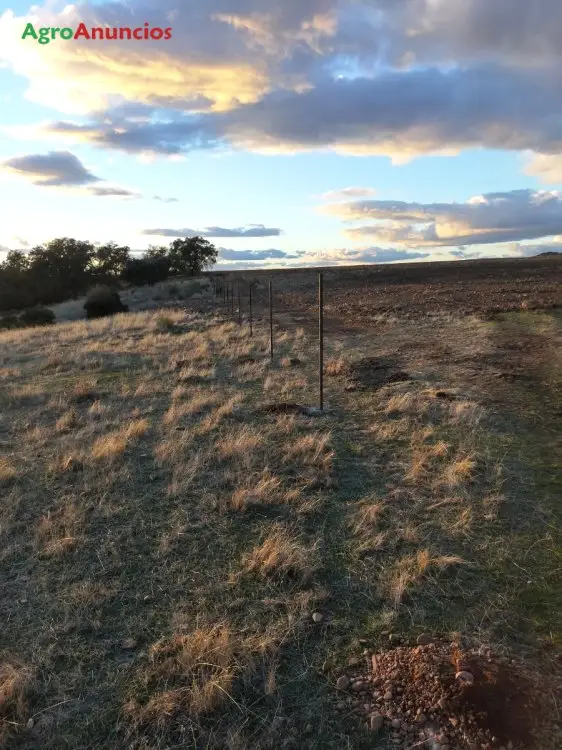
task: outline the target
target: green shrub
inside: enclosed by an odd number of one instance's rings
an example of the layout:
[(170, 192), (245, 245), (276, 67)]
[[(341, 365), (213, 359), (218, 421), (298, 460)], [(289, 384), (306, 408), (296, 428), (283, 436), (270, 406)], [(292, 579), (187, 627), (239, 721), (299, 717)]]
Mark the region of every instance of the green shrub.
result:
[(109, 287), (104, 285), (99, 285), (90, 290), (84, 304), (84, 308), (88, 319), (98, 318), (128, 311), (128, 306), (123, 304), (118, 293)]
[(21, 326), (25, 327), (49, 325), (55, 323), (55, 314), (51, 309), (43, 307), (37, 307), (28, 309), (21, 313), (19, 317), (19, 322)]

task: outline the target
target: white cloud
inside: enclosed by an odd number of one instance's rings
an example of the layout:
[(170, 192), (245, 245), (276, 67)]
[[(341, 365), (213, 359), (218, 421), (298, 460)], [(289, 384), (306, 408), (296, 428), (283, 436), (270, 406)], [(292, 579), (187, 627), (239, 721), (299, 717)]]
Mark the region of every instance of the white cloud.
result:
[(355, 239), (369, 237), (384, 243), (395, 243), (403, 247), (428, 247), (491, 244), (552, 236), (562, 232), (562, 195), (556, 191), (515, 190), (510, 192), (492, 193), (474, 197), (465, 203), (436, 203), (428, 204), (393, 201), (362, 200), (333, 204), (323, 207), (321, 211), (339, 217), (348, 222), (361, 222), (360, 226), (356, 226), (347, 230), (347, 235)]

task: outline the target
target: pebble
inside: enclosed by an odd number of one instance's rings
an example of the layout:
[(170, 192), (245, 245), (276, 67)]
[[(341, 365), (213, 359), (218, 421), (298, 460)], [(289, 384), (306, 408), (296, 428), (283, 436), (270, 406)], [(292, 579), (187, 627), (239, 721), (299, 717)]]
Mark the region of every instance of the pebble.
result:
[(318, 612), (314, 612), (312, 615), (312, 620), (316, 623), (321, 623), (324, 619), (324, 617), (322, 613)]
[(384, 695), (384, 700), (388, 701), (393, 699), (393, 694), (391, 690), (388, 690)]
[(401, 639), (401, 638), (398, 634), (392, 633), (388, 636), (390, 644), (392, 645), (396, 645), (400, 643)]
[(435, 641), (434, 640), (430, 635), (426, 633), (423, 633), (417, 637), (417, 644), (422, 646), (431, 644)]
[(349, 688), (350, 682), (349, 678), (345, 675), (341, 675), (338, 679), (336, 683), (336, 687), (341, 690), (346, 690)]
[(392, 722), (392, 726), (393, 728), (398, 730), (401, 729), (402, 725), (402, 722), (398, 719), (393, 719)]
[(136, 648), (138, 644), (137, 640), (133, 638), (126, 638), (128, 639), (124, 639), (121, 643), (121, 648), (125, 650), (132, 650)]
[(468, 686), (472, 686), (475, 680), (474, 676), (471, 672), (465, 671), (461, 671), (456, 673), (455, 678), (463, 684)]
[(361, 681), (356, 681), (358, 682), (353, 683), (351, 687), (354, 692), (359, 692), (364, 689), (365, 684)]

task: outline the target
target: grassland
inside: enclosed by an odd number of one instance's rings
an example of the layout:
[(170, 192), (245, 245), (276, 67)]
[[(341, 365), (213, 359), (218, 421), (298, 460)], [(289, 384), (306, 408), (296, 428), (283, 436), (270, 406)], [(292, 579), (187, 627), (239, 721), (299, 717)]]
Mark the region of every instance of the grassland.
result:
[[(560, 424), (562, 316), (559, 311), (513, 312), (489, 318), (444, 314), (417, 320), (381, 313), (373, 328), (349, 337), (343, 325), (328, 338), (326, 415), (274, 414), (262, 407), (281, 402), (314, 403), (315, 361), (310, 333), (295, 325), (278, 331), (275, 362), (269, 360), (264, 329), (250, 339), (247, 328), (193, 308), (213, 307), (205, 289), (188, 309), (135, 312), (96, 322), (78, 321), (0, 334), (0, 493), (0, 621), (0, 736), (6, 747), (21, 748), (274, 748), (372, 747), (372, 740), (349, 715), (335, 711), (337, 669), (367, 644), (378, 647), (392, 631), (407, 639), (423, 632), (471, 635), (486, 643), (507, 645), (547, 677), (554, 668), (562, 645)], [(359, 361), (383, 356), (410, 375), (409, 379), (374, 388)]]

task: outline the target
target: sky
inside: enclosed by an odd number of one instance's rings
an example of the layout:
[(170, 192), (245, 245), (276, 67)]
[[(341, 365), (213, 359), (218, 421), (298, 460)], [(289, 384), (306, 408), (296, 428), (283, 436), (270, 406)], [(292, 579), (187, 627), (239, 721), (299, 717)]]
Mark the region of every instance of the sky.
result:
[[(11, 249), (27, 250), (56, 237), (68, 236), (98, 242), (117, 241), (139, 252), (183, 236), (203, 235), (220, 248), (219, 263), (226, 268), (305, 266), (531, 256), (546, 251), (562, 251), (562, 8), (560, 0), (209, 0), (89, 0), (73, 4), (51, 0), (35, 5), (19, 0), (4, 0), (0, 12), (0, 259)], [(49, 28), (78, 30), (83, 22), (86, 29), (137, 29), (156, 38), (63, 39)]]

